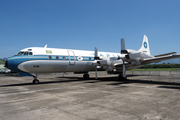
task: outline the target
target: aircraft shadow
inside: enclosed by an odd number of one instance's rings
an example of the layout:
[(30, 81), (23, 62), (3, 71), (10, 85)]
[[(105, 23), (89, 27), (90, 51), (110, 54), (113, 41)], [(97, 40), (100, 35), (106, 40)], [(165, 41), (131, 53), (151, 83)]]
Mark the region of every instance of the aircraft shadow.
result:
[(158, 81), (144, 80), (134, 79), (120, 80), (116, 78), (118, 77), (112, 77), (108, 78), (99, 78), (99, 79), (95, 81), (85, 82), (86, 83), (92, 83), (105, 82), (109, 82), (107, 81), (111, 82), (113, 81), (116, 83), (105, 84), (107, 85), (111, 85), (118, 86), (124, 84), (138, 83), (143, 84), (159, 85), (161, 85), (157, 87), (159, 88), (163, 88), (172, 89), (180, 89), (180, 83), (169, 82), (163, 81)]
[[(39, 85), (47, 84), (60, 83), (77, 82), (81, 81), (85, 83), (91, 83), (108, 82), (112, 82), (110, 83), (105, 85), (111, 85), (118, 86), (122, 84), (129, 84), (133, 83), (148, 84), (161, 85), (163, 86), (158, 86), (158, 88), (176, 89), (180, 89), (180, 83), (165, 82), (161, 81), (154, 81), (142, 80), (134, 79), (120, 80), (116, 77), (101, 77), (97, 79), (93, 78), (86, 79), (79, 77), (57, 77), (55, 78), (50, 78), (49, 77), (50, 81), (43, 81), (43, 80), (38, 84), (34, 84), (30, 82), (26, 83), (13, 84), (5, 85), (0, 85), (0, 87), (5, 87), (18, 86), (22, 86)], [(58, 80), (62, 78), (64, 80)], [(129, 76), (127, 77), (131, 77), (133, 76)], [(111, 83), (114, 82), (116, 83)], [(57, 80), (54, 80), (55, 79)], [(66, 80), (67, 79), (69, 80)]]
[[(0, 87), (4, 87), (17, 86), (24, 86), (35, 85), (48, 84), (59, 83), (72, 82), (84, 81), (88, 81), (82, 78), (75, 77), (71, 77), (71, 79), (72, 80), (62, 80), (58, 81), (60, 80), (56, 80), (52, 81), (54, 80), (50, 81), (40, 81), (40, 83), (38, 84), (33, 84), (32, 82), (24, 83), (14, 84), (4, 85), (0, 85)], [(55, 79), (53, 78), (48, 78), (51, 79)], [(70, 79), (70, 78), (66, 77), (69, 79)], [(63, 78), (65, 78), (64, 76)]]
[(122, 81), (118, 83), (114, 83), (108, 84), (106, 85), (112, 85), (117, 86), (123, 84), (128, 84), (135, 83), (146, 84), (157, 85), (161, 85), (157, 87), (159, 88), (174, 89), (179, 89), (180, 91), (180, 83), (165, 82), (163, 81), (155, 81), (141, 80), (134, 79), (132, 80), (122, 80)]
[(180, 87), (176, 86), (158, 86), (158, 88), (162, 88), (171, 89), (179, 89), (180, 91)]

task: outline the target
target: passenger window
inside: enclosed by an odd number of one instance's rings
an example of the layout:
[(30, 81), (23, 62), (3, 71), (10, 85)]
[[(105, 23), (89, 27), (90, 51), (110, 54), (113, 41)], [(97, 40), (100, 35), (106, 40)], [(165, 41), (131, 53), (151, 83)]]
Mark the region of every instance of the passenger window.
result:
[(107, 57), (111, 57), (109, 56), (111, 55), (107, 54), (106, 53)]
[(52, 56), (49, 56), (50, 61), (52, 58)]
[(56, 56), (56, 60), (59, 60), (59, 56)]
[(67, 57), (63, 56), (63, 60), (66, 60), (66, 58)]

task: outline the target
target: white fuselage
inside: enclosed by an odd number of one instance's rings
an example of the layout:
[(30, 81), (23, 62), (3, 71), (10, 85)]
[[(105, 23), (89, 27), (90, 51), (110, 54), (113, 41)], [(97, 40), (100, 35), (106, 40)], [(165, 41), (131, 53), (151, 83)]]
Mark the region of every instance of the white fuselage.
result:
[[(95, 70), (94, 61), (94, 51), (73, 50), (67, 49), (44, 48), (42, 48), (30, 47), (32, 48), (27, 48), (20, 51), (17, 56), (14, 56), (8, 60), (9, 67), (11, 66), (10, 70), (11, 69), (17, 71), (21, 71), (31, 73), (46, 73), (65, 72), (84, 72), (93, 71)], [(118, 56), (120, 56), (120, 53), (100, 52), (97, 54), (102, 58), (114, 58), (117, 60)], [(119, 60), (117, 61), (122, 62), (123, 61)]]

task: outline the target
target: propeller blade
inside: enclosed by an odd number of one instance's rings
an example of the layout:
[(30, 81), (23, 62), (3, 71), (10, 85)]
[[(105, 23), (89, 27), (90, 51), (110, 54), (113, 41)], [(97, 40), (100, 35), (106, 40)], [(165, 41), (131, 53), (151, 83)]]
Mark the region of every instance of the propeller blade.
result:
[(124, 63), (124, 60), (123, 62), (123, 78), (126, 78), (126, 67)]
[(95, 79), (97, 79), (97, 66), (95, 66)]
[(122, 38), (121, 41), (121, 50), (125, 50), (125, 45), (124, 38)]
[(95, 57), (98, 57), (98, 50), (96, 46), (95, 49)]
[(121, 54), (128, 54), (127, 50), (125, 48), (125, 42), (123, 37), (121, 40)]
[(121, 58), (123, 62), (123, 69), (122, 73), (123, 71), (122, 75), (123, 79), (126, 79), (126, 67), (124, 61), (125, 63), (124, 59), (125, 60), (124, 58), (129, 59), (130, 58), (128, 52), (125, 48), (125, 42), (123, 37), (121, 40), (121, 53), (123, 57)]
[(98, 50), (96, 46), (95, 48), (94, 59), (97, 60), (99, 60), (98, 54)]
[[(95, 48), (94, 59), (97, 60), (99, 59), (98, 54), (98, 50), (96, 46)], [(95, 65), (95, 79), (97, 79), (97, 65)]]

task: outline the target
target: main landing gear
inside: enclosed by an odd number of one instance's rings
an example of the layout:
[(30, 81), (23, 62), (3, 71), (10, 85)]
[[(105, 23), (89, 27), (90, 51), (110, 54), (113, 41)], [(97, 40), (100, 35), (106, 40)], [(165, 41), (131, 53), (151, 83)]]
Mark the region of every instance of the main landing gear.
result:
[(88, 79), (89, 78), (89, 74), (87, 73), (86, 72), (83, 76), (84, 79)]
[(122, 73), (120, 73), (118, 77), (120, 81), (121, 80), (127, 80), (127, 77), (123, 77)]
[(33, 76), (34, 80), (31, 82), (34, 84), (39, 84), (39, 79), (38, 81), (37, 76)]

